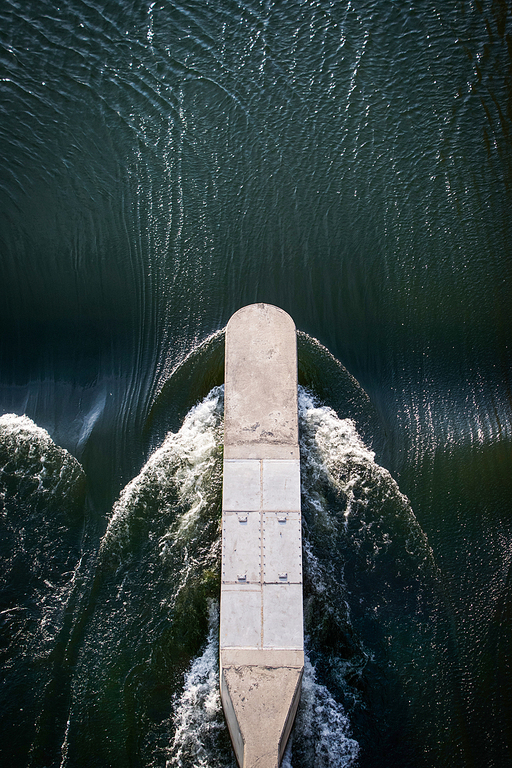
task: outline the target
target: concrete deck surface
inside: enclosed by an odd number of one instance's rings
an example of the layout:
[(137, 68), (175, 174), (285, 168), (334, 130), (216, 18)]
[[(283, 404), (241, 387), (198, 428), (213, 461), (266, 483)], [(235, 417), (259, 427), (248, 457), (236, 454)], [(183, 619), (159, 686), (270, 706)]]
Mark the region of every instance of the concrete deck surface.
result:
[(225, 409), (220, 643), (221, 697), (234, 749), (240, 768), (277, 768), (282, 758), (298, 705), (303, 668), (302, 557), (297, 395), (297, 350), (295, 324), (284, 311), (270, 305), (256, 304), (241, 309), (231, 318), (226, 330)]

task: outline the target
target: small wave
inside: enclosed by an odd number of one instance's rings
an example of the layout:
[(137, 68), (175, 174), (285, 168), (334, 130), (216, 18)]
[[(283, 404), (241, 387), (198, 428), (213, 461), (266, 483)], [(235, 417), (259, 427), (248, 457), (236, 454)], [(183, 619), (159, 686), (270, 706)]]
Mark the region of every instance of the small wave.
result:
[[(406, 551), (418, 557), (420, 563), (432, 563), (433, 555), (427, 540), (417, 521), (409, 501), (389, 472), (375, 461), (375, 453), (366, 446), (357, 431), (355, 423), (352, 419), (341, 419), (332, 408), (320, 404), (312, 394), (299, 386), (299, 416), (300, 420), (302, 491), (307, 507), (312, 510), (316, 523), (329, 527), (337, 527), (341, 516), (347, 532), (351, 523), (351, 536), (353, 545), (360, 547), (364, 539), (371, 542), (374, 556), (387, 549), (392, 542), (392, 528), (398, 520), (406, 537)], [(334, 513), (325, 501), (325, 486), (331, 489), (341, 502)]]
[(293, 768), (297, 765), (315, 766), (313, 768), (349, 768), (354, 765), (359, 753), (359, 745), (350, 735), (350, 722), (341, 704), (334, 699), (327, 687), (318, 682), (316, 670), (306, 653), (301, 698), (293, 733), (282, 763), (283, 768)]
[[(443, 664), (443, 654), (450, 645), (450, 626), (438, 569), (428, 540), (415, 515), (410, 502), (389, 472), (376, 462), (374, 453), (363, 441), (352, 419), (342, 418), (331, 408), (320, 402), (308, 390), (300, 389), (299, 397), (304, 566), (304, 611), (309, 650), (320, 680), (326, 687), (326, 694), (341, 702), (350, 721), (353, 735), (365, 757), (375, 754), (375, 742), (386, 734), (386, 716), (398, 723), (404, 718), (426, 717), (427, 704), (423, 703), (423, 713), (415, 708), (414, 695), (418, 685), (423, 686), (426, 701), (435, 701), (437, 681), (426, 671)], [(322, 765), (321, 759), (310, 751), (303, 765)], [(349, 760), (355, 758), (348, 745)]]
[[(21, 648), (32, 643), (34, 655), (43, 654), (54, 641), (61, 627), (63, 611), (72, 588), (80, 556), (78, 543), (83, 522), (85, 490), (85, 474), (79, 462), (64, 449), (56, 445), (47, 431), (35, 424), (29, 417), (6, 413), (0, 419), (0, 584), (1, 591), (0, 613), (4, 627), (8, 625), (14, 635), (19, 631), (19, 637), (11, 646), (10, 653), (17, 654)], [(12, 600), (22, 600), (22, 605), (15, 605)]]
[(154, 513), (161, 517), (174, 510), (183, 510), (180, 514), (172, 516), (172, 526), (159, 538), (160, 554), (164, 558), (168, 545), (179, 539), (183, 545), (202, 514), (210, 507), (212, 496), (218, 489), (215, 480), (220, 470), (219, 464), (223, 413), (223, 387), (215, 387), (204, 400), (189, 411), (180, 430), (176, 433), (169, 432), (163, 443), (151, 456), (139, 474), (125, 487), (116, 503), (100, 548), (100, 552), (116, 553), (120, 560), (130, 549), (132, 530), (139, 520)]
[[(0, 674), (0, 688), (9, 694), (3, 697), (0, 715), (0, 727), (5, 734), (14, 728), (5, 744), (23, 743), (15, 733), (25, 733), (23, 748), (37, 754), (43, 744), (59, 739), (63, 701), (68, 687), (71, 649), (71, 618), (82, 585), (83, 533), (87, 521), (85, 505), (85, 474), (79, 462), (64, 449), (55, 444), (47, 431), (38, 426), (29, 417), (7, 414), (0, 417), (0, 631), (2, 638), (2, 668)], [(20, 758), (18, 753), (16, 764), (36, 763), (37, 759)], [(4, 748), (4, 765), (13, 763)]]
[[(124, 765), (129, 758), (124, 735), (136, 710), (140, 721), (141, 764), (161, 767), (169, 759), (169, 746), (172, 741), (173, 694), (180, 682), (180, 671), (204, 644), (208, 631), (208, 600), (219, 595), (220, 558), (219, 531), (221, 504), (223, 389), (218, 387), (188, 412), (179, 431), (168, 433), (160, 447), (150, 456), (140, 472), (121, 492), (100, 545), (98, 568), (94, 580), (94, 604), (84, 633), (75, 674), (68, 738), (63, 748), (66, 752), (66, 765), (82, 760), (84, 742), (89, 743), (93, 754), (109, 754), (108, 760)], [(113, 695), (128, 703), (119, 710), (112, 706)], [(101, 728), (88, 729), (89, 722), (102, 722)]]
[(0, 471), (3, 479), (10, 477), (22, 485), (17, 490), (17, 494), (23, 493), (65, 496), (77, 482), (84, 480), (84, 473), (80, 464), (69, 452), (55, 444), (47, 431), (36, 424), (27, 415), (19, 416), (13, 413), (1, 415), (0, 420)]

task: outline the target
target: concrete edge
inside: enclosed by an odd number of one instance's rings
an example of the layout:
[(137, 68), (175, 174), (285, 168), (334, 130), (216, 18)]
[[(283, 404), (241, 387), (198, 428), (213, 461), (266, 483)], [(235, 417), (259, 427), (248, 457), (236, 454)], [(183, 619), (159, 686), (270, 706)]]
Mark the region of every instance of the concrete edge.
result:
[(292, 327), (294, 332), (296, 333), (296, 327), (292, 317), (283, 309), (275, 305), (264, 302), (259, 302), (248, 305), (246, 305), (237, 310), (230, 318), (226, 326), (226, 334), (230, 326), (234, 322), (236, 323), (240, 316), (246, 314), (253, 312), (257, 307), (260, 311), (269, 312), (275, 311), (282, 315), (285, 322)]
[(257, 460), (266, 459), (300, 459), (300, 453), (298, 445), (286, 444), (258, 443), (250, 443), (230, 444), (224, 446), (224, 457), (226, 460), (235, 459), (253, 459)]
[(301, 695), (301, 691), (303, 674), (304, 669), (302, 664), (299, 676), (291, 705), (288, 714), (279, 745), (279, 764), (281, 763), (288, 741), (295, 719)]
[(303, 650), (291, 649), (267, 649), (243, 648), (237, 647), (235, 648), (223, 648), (220, 653), (220, 662), (221, 668), (229, 666), (252, 666), (275, 667), (304, 668), (304, 654)]
[(244, 754), (245, 746), (243, 736), (241, 732), (224, 674), (222, 667), (220, 673), (220, 686), (221, 700), (228, 729), (234, 752), (239, 766), (243, 766), (244, 760)]

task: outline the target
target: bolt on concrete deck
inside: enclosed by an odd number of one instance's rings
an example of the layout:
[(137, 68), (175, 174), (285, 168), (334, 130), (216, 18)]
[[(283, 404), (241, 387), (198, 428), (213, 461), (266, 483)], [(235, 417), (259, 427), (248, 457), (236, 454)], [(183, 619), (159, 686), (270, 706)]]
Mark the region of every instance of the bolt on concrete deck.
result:
[(254, 304), (239, 310), (229, 321), (226, 332), (224, 468), (223, 489), (220, 642), (221, 698), (239, 768), (277, 768), (281, 761), (298, 706), (304, 662), (303, 635), (300, 475), (298, 433), (296, 329), (292, 320), (282, 309), (266, 304)]

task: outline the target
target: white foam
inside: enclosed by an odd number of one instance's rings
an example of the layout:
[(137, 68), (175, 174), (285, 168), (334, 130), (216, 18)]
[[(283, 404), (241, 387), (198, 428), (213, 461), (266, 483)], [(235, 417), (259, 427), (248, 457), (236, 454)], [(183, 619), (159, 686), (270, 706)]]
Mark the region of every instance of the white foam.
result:
[(149, 488), (159, 501), (159, 509), (164, 508), (171, 493), (185, 509), (178, 522), (160, 541), (160, 552), (165, 557), (167, 543), (181, 537), (184, 541), (189, 531), (207, 506), (211, 491), (211, 475), (219, 461), (219, 447), (221, 443), (223, 403), (223, 387), (215, 387), (204, 400), (189, 411), (178, 433), (169, 432), (163, 443), (150, 457), (139, 474), (123, 490), (115, 506), (100, 548), (113, 547), (122, 548), (129, 538), (129, 522), (132, 514), (140, 514), (145, 508), (144, 497)]
[(3, 442), (9, 442), (9, 447), (10, 459), (14, 460), (20, 451), (26, 451), (28, 445), (30, 445), (30, 458), (35, 458), (38, 454), (41, 461), (44, 462), (45, 455), (50, 448), (58, 448), (55, 444), (47, 431), (39, 426), (26, 415), (19, 416), (15, 414), (10, 413), (0, 416), (0, 436)]
[(223, 718), (219, 689), (218, 641), (219, 609), (218, 604), (211, 601), (209, 609), (209, 632), (206, 646), (202, 654), (195, 659), (185, 677), (183, 691), (176, 697), (173, 723), (175, 730), (169, 757), (166, 763), (166, 768), (187, 768), (192, 764), (197, 768), (235, 768), (236, 764), (234, 758), (222, 761), (216, 742), (226, 727)]
[(300, 704), (291, 740), (285, 753), (282, 764), (282, 768), (292, 768), (294, 748), (300, 751), (307, 764), (314, 768), (349, 768), (354, 765), (359, 753), (359, 744), (349, 736), (350, 724), (341, 704), (335, 701), (328, 689), (317, 681), (315, 669), (306, 653)]
[[(38, 483), (33, 492), (47, 496), (58, 494), (64, 495), (67, 488), (72, 486), (83, 473), (80, 463), (66, 450), (55, 443), (48, 432), (25, 415), (20, 416), (11, 413), (0, 416), (0, 442), (6, 451), (8, 463), (13, 469), (8, 470), (18, 477), (30, 477)], [(0, 473), (5, 468), (0, 467)]]
[[(406, 520), (409, 532), (406, 547), (409, 552), (414, 551), (425, 562), (433, 562), (433, 555), (426, 537), (418, 523), (407, 497), (401, 493), (397, 483), (388, 471), (376, 462), (374, 452), (365, 446), (352, 419), (341, 419), (334, 410), (327, 406), (319, 405), (311, 393), (299, 386), (299, 404), (302, 493), (316, 516), (315, 523), (326, 528), (333, 527), (338, 523), (330, 514), (327, 505), (320, 491), (321, 481), (326, 482), (337, 492), (343, 494), (346, 500), (344, 512), (345, 524), (356, 507), (360, 510), (367, 508), (369, 503), (380, 504), (375, 498), (377, 490), (381, 499), (392, 498), (396, 512)], [(381, 542), (374, 545), (386, 547), (390, 543), (389, 534), (384, 532)], [(374, 510), (369, 509), (370, 516), (378, 513), (377, 505)]]
[[(354, 486), (366, 469), (377, 470), (393, 483), (394, 481), (386, 470), (376, 464), (374, 452), (367, 448), (358, 434), (354, 421), (350, 419), (340, 419), (334, 410), (326, 406), (318, 405), (312, 394), (299, 387), (299, 410), (301, 441), (308, 471), (304, 476), (308, 481), (308, 487), (302, 489), (309, 492), (310, 502), (320, 512), (325, 508), (315, 488), (316, 483), (320, 478), (325, 479), (334, 487), (343, 490), (348, 500), (344, 517), (349, 517), (352, 507)], [(360, 472), (354, 471), (356, 467)]]

